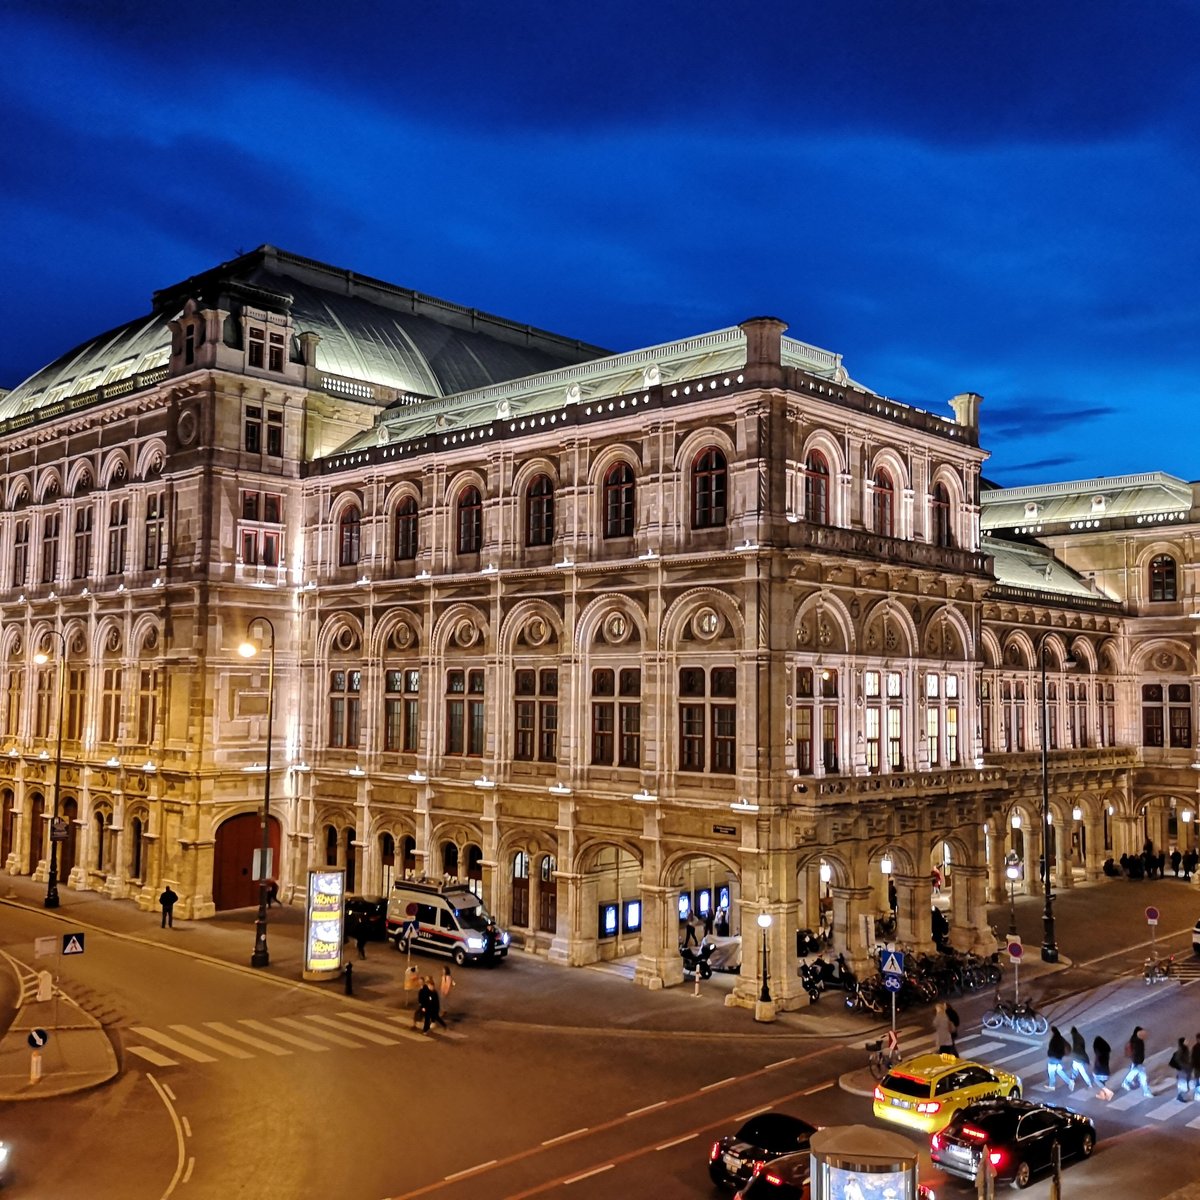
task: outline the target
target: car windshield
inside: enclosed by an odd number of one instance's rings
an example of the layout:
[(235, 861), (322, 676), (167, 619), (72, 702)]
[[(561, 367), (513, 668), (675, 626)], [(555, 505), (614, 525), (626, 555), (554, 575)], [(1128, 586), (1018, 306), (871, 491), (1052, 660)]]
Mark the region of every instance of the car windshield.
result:
[(751, 1118), (737, 1132), (737, 1139), (767, 1149), (794, 1148), (800, 1144), (800, 1138), (809, 1136), (815, 1130), (812, 1126), (796, 1118), (781, 1113), (764, 1113)]
[(883, 1089), (902, 1095), (917, 1098), (928, 1098), (930, 1094), (930, 1083), (928, 1079), (892, 1072), (885, 1077), (882, 1083)]
[(453, 907), (461, 925), (466, 928), (483, 931), (491, 918), (481, 901), (470, 892), (463, 891), (448, 895), (447, 899)]

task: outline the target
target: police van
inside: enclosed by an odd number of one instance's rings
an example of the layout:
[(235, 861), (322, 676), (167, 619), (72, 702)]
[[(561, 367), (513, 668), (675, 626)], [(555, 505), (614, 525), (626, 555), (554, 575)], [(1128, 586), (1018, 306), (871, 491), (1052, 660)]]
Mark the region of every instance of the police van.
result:
[(506, 958), (509, 945), (509, 934), (499, 928), (478, 897), (463, 885), (403, 880), (394, 883), (388, 901), (386, 924), (388, 937), (394, 941), (398, 950), (411, 948), (449, 956), (457, 966), (470, 960), (482, 960), (490, 956)]

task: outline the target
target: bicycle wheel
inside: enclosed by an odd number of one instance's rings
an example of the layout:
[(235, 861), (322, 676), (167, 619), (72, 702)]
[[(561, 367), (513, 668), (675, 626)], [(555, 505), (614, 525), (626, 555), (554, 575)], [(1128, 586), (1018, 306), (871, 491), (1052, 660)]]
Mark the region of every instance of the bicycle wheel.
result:
[(1041, 1035), (1049, 1032), (1049, 1023), (1048, 1018), (1039, 1013), (1033, 1013), (1032, 1017), (1034, 1024), (1033, 1032), (1037, 1035)]
[(1002, 1011), (998, 1009), (993, 1009), (984, 1013), (981, 1020), (984, 1027), (988, 1029), (999, 1029), (1004, 1025), (1005, 1021), (1004, 1015)]
[(1033, 1015), (1026, 1013), (1021, 1013), (1014, 1017), (1014, 1025), (1017, 1031), (1025, 1035), (1030, 1036), (1034, 1035), (1037, 1031), (1036, 1026), (1036, 1019)]

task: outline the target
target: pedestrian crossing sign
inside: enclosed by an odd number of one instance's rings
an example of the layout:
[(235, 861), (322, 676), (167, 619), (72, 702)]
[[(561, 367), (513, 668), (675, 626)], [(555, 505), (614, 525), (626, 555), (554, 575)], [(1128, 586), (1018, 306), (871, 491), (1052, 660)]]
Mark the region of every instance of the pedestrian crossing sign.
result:
[(83, 932), (67, 934), (62, 935), (62, 955), (82, 955), (85, 951), (85, 936)]
[(881, 972), (885, 975), (903, 975), (903, 953), (898, 951), (890, 950), (884, 952), (881, 962)]

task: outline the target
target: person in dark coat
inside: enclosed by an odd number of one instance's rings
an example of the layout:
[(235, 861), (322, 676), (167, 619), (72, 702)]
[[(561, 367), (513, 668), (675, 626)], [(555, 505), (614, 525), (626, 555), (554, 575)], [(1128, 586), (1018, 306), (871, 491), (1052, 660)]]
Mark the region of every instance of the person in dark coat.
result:
[(1056, 1079), (1061, 1078), (1073, 1092), (1074, 1086), (1073, 1080), (1065, 1073), (1063, 1062), (1069, 1051), (1068, 1043), (1056, 1026), (1051, 1028), (1051, 1035), (1047, 1049), (1047, 1089), (1056, 1091)]
[(1191, 1067), (1191, 1077), (1194, 1099), (1200, 1099), (1200, 1033), (1198, 1033), (1190, 1051)]
[(1127, 1046), (1127, 1052), (1130, 1062), (1130, 1066), (1122, 1085), (1123, 1090), (1128, 1090), (1135, 1084), (1140, 1084), (1143, 1094), (1148, 1097), (1153, 1094), (1148, 1083), (1145, 1065), (1145, 1029), (1139, 1025), (1135, 1027)]
[(1175, 879), (1179, 877), (1179, 873), (1182, 860), (1182, 854), (1177, 848), (1170, 854), (1170, 861)]
[(1095, 1079), (1099, 1087), (1097, 1097), (1103, 1100), (1112, 1100), (1113, 1092), (1108, 1086), (1108, 1081), (1111, 1075), (1110, 1059), (1111, 1055), (1111, 1047), (1104, 1038), (1098, 1035), (1093, 1039), (1093, 1071)]
[(179, 897), (168, 884), (160, 895), (159, 901), (162, 912), (162, 918), (160, 927), (173, 927), (173, 908)]
[(1073, 1085), (1076, 1078), (1082, 1077), (1084, 1086), (1088, 1087), (1092, 1086), (1092, 1080), (1089, 1074), (1090, 1063), (1085, 1038), (1075, 1025), (1070, 1028), (1071, 1051), (1069, 1059), (1072, 1071), (1071, 1080)]
[(423, 985), (418, 994), (418, 1006), (423, 1011), (424, 1021), (422, 1032), (428, 1035), (432, 1021), (438, 1023), (444, 1030), (447, 1026), (440, 1014), (440, 994), (434, 984), (432, 977), (426, 976), (423, 981)]
[(1185, 1037), (1180, 1037), (1169, 1061), (1168, 1067), (1176, 1072), (1177, 1092), (1177, 1101), (1188, 1101), (1191, 1097), (1191, 1056)]

